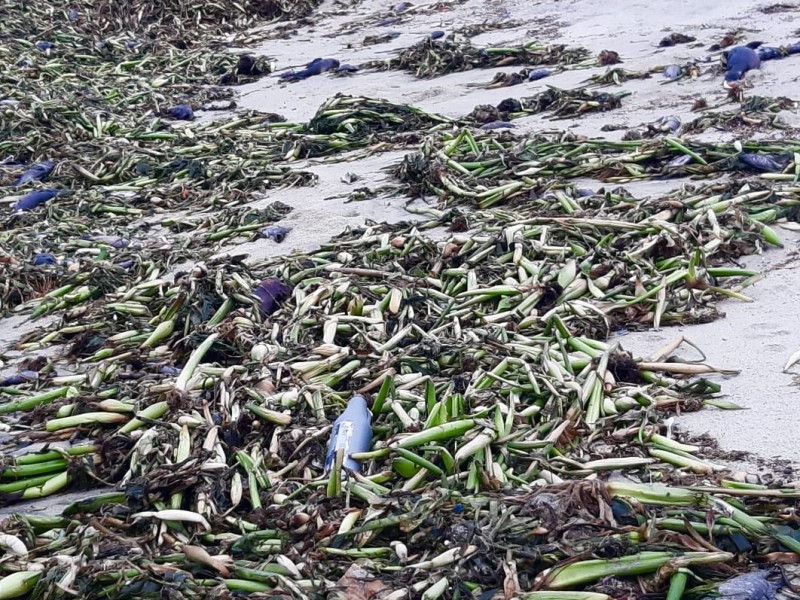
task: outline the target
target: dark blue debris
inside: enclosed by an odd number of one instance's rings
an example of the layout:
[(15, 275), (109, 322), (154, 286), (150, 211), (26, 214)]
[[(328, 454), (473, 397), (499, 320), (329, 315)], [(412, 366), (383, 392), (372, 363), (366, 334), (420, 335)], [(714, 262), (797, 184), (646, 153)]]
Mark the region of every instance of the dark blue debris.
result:
[(190, 105), (182, 104), (183, 105), (178, 105), (171, 108), (167, 111), (168, 115), (173, 119), (180, 120), (193, 120), (194, 116), (192, 108)]
[(289, 81), (297, 81), (332, 70), (337, 70), (341, 64), (337, 59), (325, 58), (316, 58), (307, 64), (305, 69), (298, 71), (290, 71), (279, 74), (282, 80)]
[[(777, 600), (776, 591), (782, 587), (784, 583), (782, 579), (776, 582), (772, 582), (767, 578), (774, 573), (770, 570), (766, 570), (742, 574), (720, 584), (714, 596), (718, 600)], [(702, 600), (709, 600), (712, 598), (707, 596)]]
[(639, 525), (635, 512), (628, 503), (618, 498), (614, 498), (611, 503), (612, 515), (619, 525), (634, 526)]
[(36, 371), (24, 370), (26, 371), (21, 371), (0, 381), (0, 387), (3, 387), (19, 385), (34, 381), (38, 378), (38, 374)]
[(126, 47), (128, 50), (132, 50), (136, 48), (139, 44), (139, 41), (135, 39), (131, 39), (126, 42)]
[(34, 65), (33, 61), (29, 59), (23, 59), (19, 61), (18, 62), (16, 66), (17, 66), (21, 68), (32, 68)]
[(260, 301), (258, 306), (262, 315), (268, 316), (277, 311), (280, 305), (291, 296), (291, 288), (280, 280), (275, 278), (268, 278), (261, 282), (254, 292), (254, 295), (258, 297)]
[(797, 43), (793, 44), (792, 44), (786, 47), (785, 49), (788, 55), (800, 54), (800, 42)]
[(672, 80), (678, 79), (682, 75), (683, 71), (681, 67), (677, 64), (673, 64), (665, 67), (663, 71), (663, 74), (665, 78)]
[(273, 240), (278, 243), (282, 243), (285, 239), (287, 235), (290, 231), (290, 228), (284, 226), (274, 225), (260, 230), (260, 236), (268, 238)]
[(769, 154), (743, 153), (738, 156), (744, 164), (760, 171), (771, 172), (782, 172), (788, 166), (790, 159), (783, 159), (775, 155)]
[(732, 49), (724, 54), (727, 72), (725, 76), (725, 82), (730, 83), (742, 80), (746, 72), (755, 69), (759, 69), (761, 61), (755, 50), (746, 46), (740, 46)]
[(737, 532), (731, 532), (728, 537), (732, 543), (735, 547), (738, 553), (746, 553), (752, 551), (752, 545), (748, 539), (742, 534)]
[(49, 253), (40, 253), (35, 255), (33, 263), (35, 266), (54, 265), (58, 263), (55, 256)]
[(782, 58), (784, 55), (780, 48), (772, 47), (767, 47), (763, 46), (758, 48), (756, 52), (758, 56), (761, 61), (772, 60)]
[(596, 193), (592, 190), (587, 188), (575, 188), (574, 193), (579, 197), (588, 197), (593, 195)]
[(397, 17), (389, 17), (387, 18), (381, 19), (377, 24), (378, 27), (385, 27), (393, 25), (399, 22), (401, 20)]
[(49, 188), (47, 189), (35, 190), (19, 198), (12, 208), (12, 212), (25, 212), (33, 210), (42, 204), (54, 198), (59, 194), (59, 190), (54, 188)]
[(55, 166), (55, 162), (53, 161), (48, 160), (35, 164), (29, 168), (19, 176), (13, 184), (14, 187), (20, 187), (28, 183), (39, 180), (43, 180), (51, 173)]
[(173, 366), (165, 365), (161, 365), (158, 370), (160, 374), (171, 376), (177, 376), (181, 374), (181, 370)]
[(40, 41), (35, 44), (36, 46), (39, 50), (44, 52), (52, 49), (55, 48), (55, 44), (51, 42), (45, 41)]
[(79, 15), (77, 10), (75, 9), (71, 9), (68, 13), (67, 17), (69, 21), (73, 21), (73, 22), (77, 20)]
[(492, 130), (514, 128), (515, 126), (513, 123), (505, 121), (496, 121), (488, 123), (481, 126), (480, 129), (485, 130)]
[(334, 421), (325, 464), (325, 474), (329, 473), (335, 464), (338, 451), (343, 450), (344, 454), (343, 467), (358, 473), (361, 464), (351, 458), (351, 454), (368, 451), (371, 445), (372, 440), (371, 419), (372, 415), (362, 395), (356, 395), (349, 401), (346, 410)]
[(429, 38), (433, 40), (439, 39), (445, 36), (446, 32), (442, 30), (434, 30), (429, 34)]
[(128, 269), (132, 268), (135, 264), (136, 263), (132, 260), (127, 260), (119, 264), (120, 267), (127, 270)]
[(409, 2), (403, 2), (396, 4), (393, 9), (394, 12), (398, 14), (402, 13), (406, 11), (413, 6), (413, 4)]
[(551, 71), (547, 69), (537, 69), (530, 72), (528, 76), (528, 81), (536, 81), (547, 77), (551, 75)]

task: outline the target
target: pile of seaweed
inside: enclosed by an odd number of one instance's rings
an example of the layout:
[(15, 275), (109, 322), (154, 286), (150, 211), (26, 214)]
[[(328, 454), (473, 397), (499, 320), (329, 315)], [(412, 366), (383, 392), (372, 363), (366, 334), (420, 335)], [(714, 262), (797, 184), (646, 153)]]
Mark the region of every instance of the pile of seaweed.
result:
[[(667, 420), (681, 411), (739, 408), (722, 398), (716, 375), (736, 373), (714, 364), (683, 334), (644, 357), (629, 354), (613, 331), (707, 322), (720, 317), (720, 299), (745, 300), (759, 273), (736, 266), (735, 259), (781, 245), (780, 228), (800, 221), (795, 140), (699, 143), (669, 134), (654, 139), (614, 142), (558, 131), (518, 137), (508, 132), (476, 131), (473, 126), (545, 111), (571, 115), (617, 107), (621, 95), (551, 89), (506, 110), (485, 107), (461, 121), (366, 97), (334, 96), (305, 124), (286, 123), (274, 115), (252, 112), (216, 121), (192, 121), (193, 103), (235, 99), (218, 77), (240, 72), (242, 56), (226, 56), (220, 37), (265, 19), (304, 14), (311, 5), (255, 2), (235, 6), (142, 4), (129, 14), (99, 2), (73, 3), (78, 14), (6, 2), (1, 23), (2, 82), (0, 314), (29, 318), (33, 327), (0, 359), (16, 369), (0, 379), (0, 503), (13, 509), (0, 534), (0, 597), (49, 598), (362, 598), (700, 598), (759, 590), (764, 598), (793, 585), (791, 567), (800, 552), (799, 489), (791, 471), (753, 482), (729, 471), (711, 441), (674, 432)], [(249, 239), (279, 244), (291, 206), (263, 200), (263, 191), (314, 183), (295, 160), (377, 148), (412, 147), (391, 171), (404, 193), (435, 198), (407, 222), (351, 228), (314, 250), (256, 262), (236, 253), (218, 256), (219, 245)], [(355, 396), (364, 397), (371, 414), (367, 447), (352, 456), (357, 468), (330, 468), (332, 424)], [(622, 187), (578, 188), (577, 178), (608, 184), (688, 176), (697, 180), (668, 195), (640, 199)], [(31, 514), (23, 503), (55, 497), (66, 490), (84, 494), (54, 517)], [(582, 61), (586, 55), (526, 46), (501, 59)], [(93, 13), (97, 25), (66, 26), (45, 40), (50, 22)], [(170, 29), (194, 41), (184, 49), (158, 36)], [(129, 46), (128, 27), (153, 40)], [(787, 564), (783, 573), (758, 567)]]

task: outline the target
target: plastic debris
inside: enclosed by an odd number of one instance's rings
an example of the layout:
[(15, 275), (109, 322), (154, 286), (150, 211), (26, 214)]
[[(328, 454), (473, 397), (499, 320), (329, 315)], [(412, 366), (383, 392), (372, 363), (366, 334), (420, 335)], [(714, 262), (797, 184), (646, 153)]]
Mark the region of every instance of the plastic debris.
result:
[(356, 472), (360, 471), (360, 463), (349, 457), (353, 454), (369, 450), (372, 438), (371, 421), (372, 415), (362, 395), (356, 395), (349, 401), (346, 409), (334, 423), (325, 464), (325, 474), (329, 473), (336, 461), (336, 456), (339, 450), (344, 450), (344, 457), (343, 466), (347, 469)]

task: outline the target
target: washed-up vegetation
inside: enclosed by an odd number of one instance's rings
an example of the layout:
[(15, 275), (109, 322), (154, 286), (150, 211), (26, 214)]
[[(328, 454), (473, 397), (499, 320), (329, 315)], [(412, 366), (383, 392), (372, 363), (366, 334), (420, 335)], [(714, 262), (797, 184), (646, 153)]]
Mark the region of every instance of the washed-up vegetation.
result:
[(469, 42), (448, 37), (443, 39), (426, 39), (402, 51), (396, 56), (384, 61), (372, 61), (361, 66), (379, 70), (402, 70), (410, 72), (419, 78), (430, 78), (461, 71), (519, 65), (524, 66), (549, 65), (593, 66), (597, 64), (606, 64), (608, 53), (596, 58), (591, 58), (590, 52), (584, 48), (553, 45), (531, 42), (521, 46), (511, 47), (490, 47), (484, 48), (473, 45)]
[[(760, 275), (736, 265), (736, 259), (782, 244), (779, 226), (798, 222), (800, 145), (793, 141), (695, 142), (672, 135), (616, 143), (555, 130), (523, 137), (473, 126), (548, 111), (556, 117), (618, 107), (623, 95), (553, 89), (504, 107), (482, 107), (460, 121), (367, 97), (335, 96), (301, 125), (255, 111), (208, 122), (182, 122), (171, 109), (234, 97), (218, 78), (240, 73), (241, 55), (226, 55), (219, 39), (263, 19), (307, 14), (311, 4), (244, 3), (241, 19), (228, 21), (225, 7), (200, 3), (190, 17), (168, 2), (158, 18), (144, 4), (119, 26), (104, 3), (76, 3), (79, 16), (96, 10), (95, 28), (120, 36), (108, 55), (91, 52), (89, 29), (62, 34), (74, 60), (32, 46), (19, 55), (34, 66), (3, 62), (1, 166), (0, 313), (29, 316), (38, 326), (16, 343), (19, 372), (0, 380), (0, 503), (10, 508), (71, 490), (86, 494), (55, 517), (19, 513), (4, 521), (0, 538), (0, 598), (179, 598), (248, 595), (258, 598), (569, 598), (704, 597), (718, 591), (787, 588), (791, 578), (758, 567), (796, 562), (800, 541), (796, 512), (800, 492), (789, 476), (744, 483), (721, 465), (725, 458), (709, 440), (677, 435), (665, 421), (678, 411), (737, 409), (721, 397), (718, 376), (737, 373), (707, 362), (701, 348), (682, 335), (645, 358), (631, 355), (615, 331), (706, 322), (720, 317), (719, 300), (749, 301), (746, 290)], [(269, 188), (312, 185), (314, 175), (295, 166), (300, 159), (404, 147), (409, 154), (391, 170), (400, 192), (428, 200), (408, 222), (351, 228), (313, 250), (254, 263), (235, 253), (217, 256), (220, 245), (251, 238), (279, 244), (291, 206), (278, 202), (255, 204)], [(325, 469), (332, 424), (355, 394), (365, 396), (372, 416), (370, 448), (353, 456), (359, 470)], [(70, 24), (69, 14), (47, 8), (34, 23), (7, 3), (0, 31), (15, 53), (56, 17)], [(689, 175), (698, 181), (664, 197), (639, 198), (620, 186), (627, 182)], [(580, 62), (587, 56), (536, 46), (500, 58)], [(155, 34), (153, 51), (133, 59), (122, 41), (129, 31)], [(452, 67), (423, 57), (431, 75)], [(582, 188), (577, 177), (616, 187)], [(194, 40), (182, 49), (170, 35)], [(772, 113), (773, 101), (752, 109)]]

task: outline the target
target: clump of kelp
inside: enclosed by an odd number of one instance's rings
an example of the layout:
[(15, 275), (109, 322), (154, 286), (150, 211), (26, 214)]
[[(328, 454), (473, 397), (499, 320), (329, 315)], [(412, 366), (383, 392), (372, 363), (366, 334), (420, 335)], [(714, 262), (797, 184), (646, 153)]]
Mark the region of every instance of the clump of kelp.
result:
[(477, 47), (466, 41), (447, 37), (442, 39), (428, 38), (402, 51), (398, 55), (387, 60), (377, 60), (366, 63), (361, 67), (382, 70), (403, 70), (412, 73), (419, 78), (432, 78), (450, 73), (476, 69), (494, 68), (505, 66), (563, 65), (584, 66), (595, 65), (598, 59), (590, 59), (591, 53), (586, 49), (558, 44), (554, 45), (533, 42), (511, 47)]
[[(142, 244), (139, 269), (116, 273), (107, 286), (61, 289), (27, 302), (20, 311), (61, 316), (23, 339), (18, 348), (31, 355), (54, 344), (64, 347), (74, 372), (61, 372), (61, 365), (40, 359), (3, 387), (0, 411), (9, 427), (0, 493), (7, 504), (110, 482), (118, 491), (92, 495), (66, 508), (60, 517), (18, 516), (7, 522), (2, 540), (9, 556), (1, 586), (21, 586), (37, 599), (64, 581), (89, 595), (181, 594), (177, 597), (247, 591), (300, 598), (376, 590), (377, 598), (443, 593), (488, 594), (510, 587), (521, 597), (551, 597), (557, 590), (579, 588), (603, 598), (636, 597), (637, 590), (712, 589), (712, 582), (741, 574), (749, 563), (789, 562), (800, 546), (793, 510), (800, 492), (777, 479), (769, 487), (732, 480), (703, 442), (673, 437), (661, 421), (665, 415), (703, 405), (736, 408), (714, 397), (720, 386), (703, 377), (728, 370), (675, 357), (683, 338), (638, 360), (608, 336), (617, 327), (663, 326), (714, 320), (719, 297), (748, 298), (742, 293), (758, 274), (729, 265), (731, 259), (781, 241), (765, 222), (796, 218), (796, 190), (791, 182), (710, 183), (664, 198), (638, 200), (622, 190), (588, 193), (550, 178), (550, 190), (539, 189), (522, 203), (509, 192), (503, 209), (467, 213), (427, 209), (429, 219), (410, 224), (372, 226), (347, 232), (315, 251), (251, 265), (232, 258), (206, 260), (168, 275), (164, 248)], [(373, 417), (373, 448), (357, 457), (364, 468), (341, 479), (322, 474), (331, 422), (353, 392), (368, 396)], [(502, 149), (501, 137), (462, 131), (439, 151), (450, 168), (478, 169), (461, 154), (486, 144)], [(595, 153), (636, 155), (632, 148), (596, 141), (571, 156), (588, 166), (598, 161)], [(449, 204), (472, 204), (484, 191), (464, 180), (444, 192)], [(71, 270), (85, 271), (128, 249), (107, 239), (107, 256)], [(508, 152), (508, 178), (527, 178)], [(67, 547), (71, 556), (49, 564), (49, 556)], [(442, 239), (425, 233), (443, 227), (451, 232)], [(628, 479), (605, 480), (608, 473), (624, 473)]]
[(0, 6), (0, 17), (3, 21), (4, 35), (27, 40), (32, 31), (40, 32), (42, 39), (30, 40), (39, 44), (50, 43), (56, 46), (65, 30), (91, 36), (99, 40), (104, 36), (135, 35), (143, 40), (163, 40), (182, 48), (201, 45), (204, 38), (212, 37), (219, 44), (224, 36), (238, 44), (255, 39), (251, 33), (243, 33), (249, 28), (269, 22), (308, 16), (317, 6), (320, 0), (244, 0), (232, 4), (208, 0), (190, 5), (176, 0), (133, 0), (123, 5), (96, 0), (56, 1), (43, 5), (15, 0), (4, 0)]
[(785, 110), (794, 110), (798, 103), (786, 97), (777, 98), (753, 96), (746, 99), (737, 110), (708, 112), (685, 124), (682, 131), (686, 133), (696, 133), (711, 129), (740, 132), (759, 131), (767, 131), (777, 129), (792, 129), (781, 120), (780, 113)]
[(531, 97), (515, 98), (509, 98), (500, 102), (497, 106), (485, 105), (476, 106), (472, 112), (465, 117), (466, 121), (481, 124), (487, 124), (498, 121), (506, 121), (542, 113), (550, 113), (553, 120), (579, 117), (587, 113), (611, 111), (622, 106), (622, 99), (630, 94), (626, 92), (615, 94), (587, 90), (583, 87), (568, 91), (548, 85), (547, 89)]
[(540, 133), (523, 139), (482, 135), (464, 129), (456, 134), (442, 134), (428, 138), (419, 151), (406, 156), (402, 163), (392, 168), (394, 175), (418, 194), (433, 193), (445, 204), (468, 202), (484, 209), (499, 203), (525, 203), (534, 195), (550, 189), (554, 179), (562, 180), (583, 177), (592, 177), (607, 183), (621, 183), (649, 179), (664, 179), (688, 176), (698, 179), (715, 177), (723, 173), (761, 173), (764, 180), (795, 182), (798, 167), (794, 156), (800, 147), (796, 141), (750, 141), (742, 143), (710, 143), (685, 140), (669, 135), (655, 139), (615, 141), (586, 138), (566, 132)]
[[(104, 88), (117, 68), (100, 69), (94, 90), (65, 62), (15, 78), (38, 94), (3, 106), (3, 220), (0, 235), (0, 310), (41, 320), (14, 347), (23, 357), (0, 381), (0, 503), (12, 507), (73, 489), (86, 495), (53, 517), (21, 513), (5, 518), (0, 535), (0, 597), (63, 598), (233, 597), (308, 598), (575, 598), (704, 597), (762, 590), (762, 598), (791, 585), (791, 573), (757, 568), (796, 562), (800, 546), (797, 483), (786, 477), (745, 483), (718, 464), (722, 457), (707, 441), (674, 434), (664, 418), (706, 406), (732, 410), (712, 376), (735, 373), (707, 363), (701, 349), (682, 336), (646, 357), (633, 357), (612, 331), (714, 321), (720, 298), (742, 300), (758, 273), (734, 265), (733, 259), (781, 244), (777, 225), (798, 221), (798, 145), (791, 141), (702, 144), (671, 136), (616, 143), (557, 131), (522, 137), (463, 128), (486, 120), (453, 120), (376, 99), (342, 96), (330, 99), (308, 124), (283, 123), (273, 115), (248, 113), (218, 122), (177, 124), (161, 110), (206, 88), (180, 74), (178, 50), (162, 63), (176, 73), (158, 86), (140, 84), (145, 72), (121, 80), (137, 93)], [(310, 183), (313, 177), (286, 164), (293, 159), (421, 144), (392, 170), (405, 192), (436, 197), (415, 222), (352, 228), (313, 251), (253, 263), (235, 253), (217, 257), (218, 244), (244, 238), (279, 243), (290, 207), (279, 202), (253, 206), (264, 189)], [(372, 446), (356, 456), (360, 470), (324, 472), (331, 425), (353, 394), (365, 395), (372, 414)], [(690, 175), (701, 180), (665, 196), (638, 199), (623, 188), (584, 189), (570, 180), (581, 177), (612, 183)], [(583, 90), (558, 97), (571, 112), (590, 101)], [(37, 96), (58, 85), (65, 101)]]

